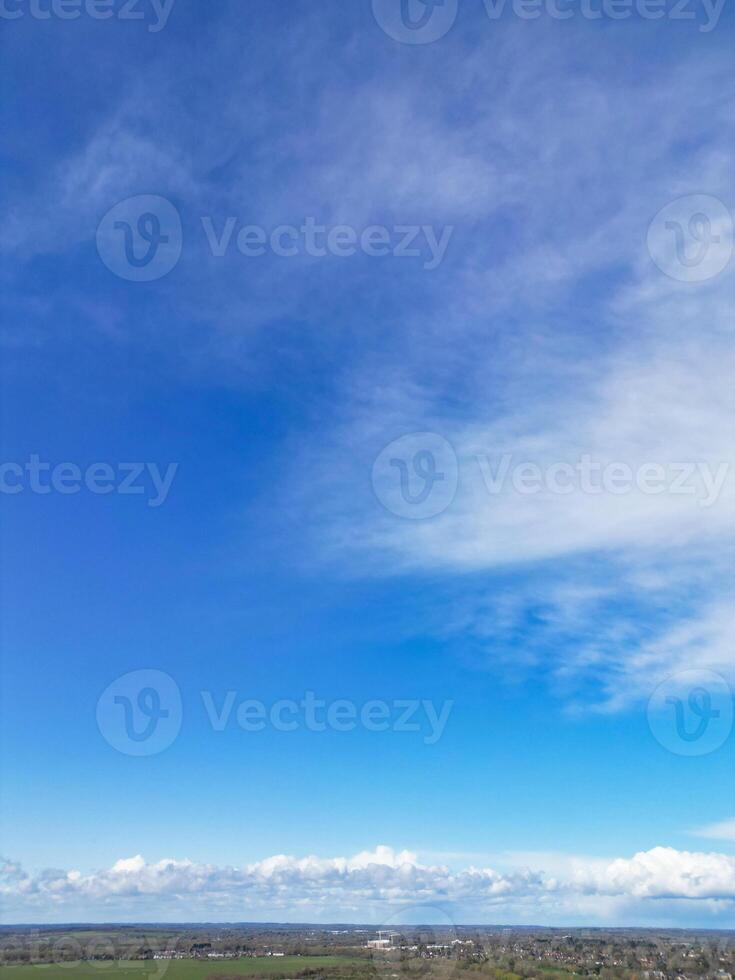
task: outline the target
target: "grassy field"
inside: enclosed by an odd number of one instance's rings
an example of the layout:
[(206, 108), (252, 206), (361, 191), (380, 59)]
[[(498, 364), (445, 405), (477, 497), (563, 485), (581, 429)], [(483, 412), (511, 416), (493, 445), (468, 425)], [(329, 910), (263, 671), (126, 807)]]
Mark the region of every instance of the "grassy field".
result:
[(275, 978), (287, 978), (307, 968), (312, 968), (363, 965), (366, 961), (350, 957), (326, 956), (288, 956), (284, 957), (264, 957), (229, 960), (116, 961), (112, 962), (11, 966), (0, 966), (0, 980), (78, 980), (164, 980), (203, 980), (214, 975), (241, 976), (267, 976)]

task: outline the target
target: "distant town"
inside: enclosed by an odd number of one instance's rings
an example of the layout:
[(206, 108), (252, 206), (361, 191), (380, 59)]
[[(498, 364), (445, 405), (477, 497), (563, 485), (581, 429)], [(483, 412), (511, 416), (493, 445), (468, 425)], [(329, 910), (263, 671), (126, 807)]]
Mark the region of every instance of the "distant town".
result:
[(598, 977), (602, 980), (733, 980), (735, 973), (735, 931), (620, 929), (566, 929), (531, 927), (483, 926), (313, 926), (228, 924), (167, 926), (159, 925), (45, 927), (41, 926), (8, 926), (0, 928), (0, 977), (21, 979), (32, 976), (27, 967), (45, 965), (44, 978), (64, 977), (92, 975), (106, 968), (105, 975), (198, 980), (233, 980), (240, 977), (268, 980), (370, 980), (374, 977), (389, 980), (448, 980), (455, 977), (480, 980), (566, 980), (570, 977)]

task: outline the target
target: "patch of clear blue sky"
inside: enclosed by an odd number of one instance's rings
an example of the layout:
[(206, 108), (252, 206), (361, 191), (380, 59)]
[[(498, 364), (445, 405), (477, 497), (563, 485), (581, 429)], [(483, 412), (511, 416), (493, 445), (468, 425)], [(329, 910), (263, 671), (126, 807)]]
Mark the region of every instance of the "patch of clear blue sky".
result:
[[(691, 24), (489, 24), (479, 2), (464, 4), (451, 37), (422, 51), (396, 45), (378, 31), (367, 3), (178, 3), (164, 32), (149, 34), (137, 24), (13, 22), (4, 25), (4, 76), (13, 93), (2, 105), (7, 200), (30, 235), (4, 276), (9, 296), (3, 370), (3, 459), (24, 461), (31, 451), (54, 463), (135, 460), (180, 464), (170, 498), (156, 510), (139, 498), (23, 494), (3, 499), (4, 752), (7, 757), (5, 851), (28, 866), (100, 867), (133, 853), (235, 864), (273, 853), (347, 853), (382, 842), (423, 851), (557, 850), (615, 855), (662, 844), (696, 846), (687, 830), (733, 809), (730, 751), (691, 761), (668, 754), (651, 738), (641, 709), (610, 715), (566, 713), (540, 668), (511, 680), (462, 656), (462, 642), (421, 626), (463, 589), (508, 590), (516, 570), (447, 579), (440, 573), (361, 576), (359, 567), (323, 561), (317, 516), (297, 506), (313, 475), (304, 445), (316, 455), (346, 396), (350, 370), (388, 349), (402, 356), (395, 326), (430, 309), (436, 293), (449, 288), (471, 232), (458, 226), (453, 251), (428, 288), (415, 265), (380, 267), (365, 261), (298, 270), (298, 299), (285, 311), (277, 305), (281, 281), (269, 259), (258, 269), (235, 257), (213, 270), (194, 249), (168, 278), (147, 288), (114, 280), (95, 256), (92, 219), (104, 211), (96, 197), (88, 215), (82, 190), (71, 204), (37, 192), (63, 160), (78, 155), (129, 99), (142, 110), (139, 133), (192, 158), (197, 200), (142, 168), (118, 193), (168, 193), (182, 210), (185, 234), (194, 237), (203, 207), (219, 215), (260, 213), (286, 221), (319, 211), (319, 189), (299, 190), (299, 171), (331, 166), (329, 142), (309, 143), (310, 114), (335, 113), (335, 147), (355, 131), (341, 123), (365, 87), (426, 84), (427, 98), (463, 51), (494, 57), (495, 36), (518, 45), (519, 58), (533, 59), (537, 39), (562, 46), (570, 86), (607, 72), (610, 84), (672, 76), (681, 58), (720, 56), (732, 43), (732, 13), (726, 9), (717, 31), (703, 35)], [(451, 698), (454, 708), (443, 739), (428, 747), (414, 734), (211, 733), (198, 693), (203, 689), (272, 701), (312, 690), (325, 698)], [(185, 722), (177, 743), (161, 756), (140, 760), (116, 754), (97, 734), (94, 709), (98, 695), (116, 675), (144, 666), (169, 671), (183, 689)], [(551, 312), (568, 347), (589, 356), (611, 340), (585, 313), (602, 284), (592, 278)], [(468, 126), (494, 92), (487, 77), (463, 91), (446, 93), (445, 139), (451, 141), (454, 116)], [(479, 220), (479, 235), (503, 248), (523, 245), (518, 227), (496, 216)], [(414, 198), (402, 213), (386, 207), (382, 220), (435, 220)], [(447, 413), (472, 414), (455, 383), (446, 397)], [(282, 182), (287, 209), (273, 215), (272, 185)], [(52, 243), (77, 218), (82, 229), (59, 248)], [(405, 165), (422, 169), (406, 134)], [(223, 301), (203, 310), (202, 289)], [(492, 329), (517, 327), (510, 311)], [(413, 332), (405, 347), (425, 342)]]

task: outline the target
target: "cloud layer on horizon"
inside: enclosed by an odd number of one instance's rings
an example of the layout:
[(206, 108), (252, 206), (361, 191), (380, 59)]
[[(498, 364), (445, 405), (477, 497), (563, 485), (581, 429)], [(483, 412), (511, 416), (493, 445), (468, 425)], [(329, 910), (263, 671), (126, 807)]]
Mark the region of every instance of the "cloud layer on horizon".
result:
[(255, 919), (274, 916), (293, 920), (384, 921), (408, 907), (442, 910), (448, 917), (490, 921), (563, 917), (605, 920), (633, 903), (641, 910), (650, 903), (665, 902), (667, 915), (675, 905), (698, 906), (714, 920), (735, 906), (735, 857), (719, 853), (690, 852), (662, 846), (616, 860), (560, 856), (551, 859), (553, 875), (538, 867), (517, 866), (499, 870), (471, 865), (460, 870), (420, 862), (415, 853), (380, 847), (348, 857), (321, 858), (277, 855), (236, 869), (171, 858), (149, 863), (141, 855), (116, 861), (108, 870), (92, 872), (45, 870), (33, 876), (9, 860), (3, 864), (0, 888), (8, 918), (14, 921), (67, 920), (85, 912), (95, 917), (160, 918), (175, 915), (179, 920), (205, 911), (213, 918)]

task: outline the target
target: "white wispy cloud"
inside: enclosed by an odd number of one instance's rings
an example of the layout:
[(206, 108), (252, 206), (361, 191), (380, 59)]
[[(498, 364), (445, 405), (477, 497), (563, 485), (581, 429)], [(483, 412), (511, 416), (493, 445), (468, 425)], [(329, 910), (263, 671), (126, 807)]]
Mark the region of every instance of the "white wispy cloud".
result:
[(735, 841), (735, 818), (733, 818), (705, 825), (693, 831), (693, 834), (700, 837), (725, 841)]
[[(615, 708), (644, 695), (669, 671), (706, 666), (735, 680), (735, 657), (727, 646), (727, 620), (735, 605), (731, 555), (735, 547), (734, 263), (710, 282), (676, 283), (654, 266), (645, 247), (648, 224), (662, 205), (683, 194), (707, 192), (730, 204), (735, 152), (730, 53), (712, 50), (706, 59), (662, 56), (655, 72), (631, 71), (619, 54), (627, 49), (627, 26), (607, 25), (607, 47), (588, 52), (574, 24), (562, 33), (538, 23), (530, 60), (524, 24), (483, 22), (470, 43), (458, 33), (405, 63), (359, 31), (330, 55), (330, 84), (324, 84), (322, 51), (331, 30), (323, 17), (308, 13), (296, 33), (268, 40), (269, 59), (243, 58), (238, 30), (210, 31), (194, 66), (174, 50), (168, 63), (148, 65), (137, 80), (46, 175), (5, 223), (4, 245), (21, 258), (64, 252), (93, 241), (95, 225), (106, 209), (126, 195), (154, 191), (172, 196), (183, 213), (186, 244), (178, 273), (162, 282), (166, 315), (150, 306), (150, 333), (210, 371), (212, 362), (237, 371), (261, 342), (259, 366), (272, 367), (272, 353), (314, 343), (335, 366), (327, 421), (282, 450), (309, 478), (301, 499), (290, 480), (281, 511), (312, 532), (317, 552), (369, 574), (426, 573), (471, 585), (477, 601), (458, 600), (440, 628), (486, 644), (495, 663), (503, 662), (503, 642), (541, 605), (545, 615), (514, 646), (514, 655), (548, 663), (553, 676), (571, 684), (576, 673), (599, 683), (598, 699)], [(219, 258), (206, 253), (200, 216), (209, 214), (220, 229), (228, 214), (269, 227), (313, 215), (328, 225), (421, 221), (456, 226), (444, 264), (431, 275), (407, 263)], [(519, 494), (509, 485), (489, 495), (477, 456), (496, 462), (504, 454), (546, 467), (585, 455), (629, 465), (699, 463), (716, 473), (722, 464), (734, 464), (710, 505), (701, 478), (695, 494)], [(370, 487), (370, 466), (384, 444), (409, 431), (437, 431), (455, 446), (462, 476), (453, 506), (431, 521), (410, 522), (383, 512)], [(102, 309), (88, 296), (84, 310), (125, 337), (125, 315), (107, 298)], [(274, 61), (281, 66), (284, 90), (310, 92), (306, 102), (287, 108), (280, 89), (269, 96)], [(505, 569), (528, 569), (530, 578), (509, 591), (490, 578)], [(208, 98), (192, 99), (208, 57), (217, 70), (207, 74)], [(241, 92), (264, 89), (263, 106), (243, 105)], [(349, 69), (356, 56), (363, 59), (359, 83)], [(59, 320), (45, 307), (43, 323)], [(273, 513), (273, 487), (264, 494)]]
[[(503, 86), (477, 128), (493, 125), (492, 159), (511, 166), (516, 182), (500, 183), (496, 208), (508, 207), (502, 250), (489, 224), (490, 211), (479, 222), (473, 257), (464, 259), (438, 310), (407, 315), (409, 340), (352, 371), (347, 410), (308, 457), (321, 463), (324, 477), (306, 503), (331, 556), (376, 574), (418, 574), (461, 583), (465, 594), (440, 629), (449, 636), (452, 619), (467, 639), (486, 640), (494, 664), (504, 662), (504, 606), (515, 606), (513, 658), (544, 659), (555, 678), (599, 685), (593, 700), (615, 709), (647, 695), (668, 674), (693, 667), (710, 668), (735, 681), (735, 658), (727, 637), (735, 601), (731, 556), (735, 545), (735, 401), (732, 388), (735, 267), (732, 263), (712, 281), (677, 283), (654, 266), (644, 247), (649, 221), (666, 201), (702, 189), (731, 203), (728, 174), (735, 162), (735, 127), (723, 115), (719, 99), (676, 83), (677, 110), (663, 113), (653, 90), (625, 105), (592, 78), (570, 95), (562, 113), (544, 120), (544, 97), (538, 93), (520, 116), (517, 91), (506, 102)], [(459, 464), (458, 491), (444, 513), (416, 522), (384, 511), (369, 486), (372, 462), (385, 445), (410, 432), (436, 432), (453, 445)], [(592, 455), (598, 464), (622, 463), (636, 473), (651, 465), (700, 467), (691, 494), (646, 492), (635, 486), (628, 492), (519, 493), (510, 480), (489, 492), (483, 460), (497, 472), (505, 455), (545, 470)], [(614, 179), (609, 171), (619, 149), (609, 137), (610, 114), (630, 136), (637, 161), (621, 167), (636, 179)], [(690, 112), (678, 108), (705, 98), (720, 122), (689, 127)], [(516, 155), (527, 139), (546, 155), (547, 169), (526, 167)], [(715, 59), (704, 72), (728, 88), (726, 61)], [(595, 195), (579, 188), (588, 173), (601, 175)], [(541, 622), (528, 623), (539, 606), (545, 611)], [(513, 586), (502, 585), (500, 576), (513, 571)], [(467, 71), (483, 74), (471, 57)], [(544, 72), (554, 71), (553, 59), (544, 61)]]

